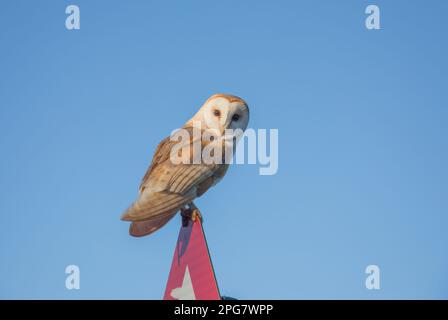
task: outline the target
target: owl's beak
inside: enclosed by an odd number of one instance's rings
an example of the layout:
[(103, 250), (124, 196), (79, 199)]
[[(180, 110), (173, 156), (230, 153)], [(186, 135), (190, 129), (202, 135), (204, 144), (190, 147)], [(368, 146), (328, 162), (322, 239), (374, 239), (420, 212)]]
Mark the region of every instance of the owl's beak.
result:
[(224, 136), (225, 134), (225, 130), (229, 127), (232, 120), (231, 117), (227, 117), (225, 122), (223, 126), (219, 129), (221, 129), (221, 135)]

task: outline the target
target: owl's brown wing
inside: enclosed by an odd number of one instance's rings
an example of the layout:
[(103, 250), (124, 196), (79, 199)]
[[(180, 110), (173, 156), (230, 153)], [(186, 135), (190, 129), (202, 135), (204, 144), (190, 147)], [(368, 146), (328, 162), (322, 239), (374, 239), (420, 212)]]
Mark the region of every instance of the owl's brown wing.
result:
[(161, 164), (167, 160), (169, 159), (170, 154), (173, 143), (170, 139), (170, 137), (167, 137), (161, 141), (157, 147), (156, 151), (155, 152), (151, 163), (147, 171), (142, 179), (139, 189), (139, 192), (142, 193), (145, 187), (145, 184), (148, 180), (153, 170), (157, 165)]
[[(131, 227), (131, 234), (136, 233), (136, 235), (143, 231), (147, 232), (151, 230), (155, 231), (165, 224), (168, 220), (172, 218), (179, 209), (190, 202), (199, 195), (203, 193), (204, 185), (212, 185), (208, 182), (214, 178), (217, 173), (220, 177), (223, 173), (222, 166), (228, 166), (224, 164), (173, 164), (170, 158), (170, 154), (173, 146), (180, 142), (170, 140), (168, 137), (160, 143), (153, 158), (152, 163), (144, 177), (140, 189), (140, 196), (123, 215), (122, 219), (140, 223)], [(193, 157), (193, 139), (191, 139), (189, 145)], [(201, 142), (201, 150), (208, 143), (206, 142)]]

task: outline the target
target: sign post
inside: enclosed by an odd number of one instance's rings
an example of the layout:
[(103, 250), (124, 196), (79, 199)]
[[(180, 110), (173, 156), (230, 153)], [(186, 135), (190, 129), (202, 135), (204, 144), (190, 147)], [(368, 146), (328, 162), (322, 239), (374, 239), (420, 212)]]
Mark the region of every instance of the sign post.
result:
[(181, 227), (178, 238), (170, 271), (163, 300), (219, 300), (221, 299), (204, 233), (202, 226), (201, 219), (195, 219), (195, 221), (189, 220), (187, 225)]

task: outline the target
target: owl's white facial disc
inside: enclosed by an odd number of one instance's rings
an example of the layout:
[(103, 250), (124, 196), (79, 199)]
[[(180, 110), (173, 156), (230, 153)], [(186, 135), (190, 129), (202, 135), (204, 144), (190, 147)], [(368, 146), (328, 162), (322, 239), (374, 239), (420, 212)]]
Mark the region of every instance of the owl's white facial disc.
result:
[(224, 127), (227, 116), (229, 106), (230, 102), (224, 98), (215, 98), (208, 101), (203, 110), (203, 119), (207, 128), (209, 129), (213, 129), (217, 130), (222, 135), (222, 128)]
[(234, 130), (239, 129), (243, 131), (247, 128), (249, 117), (248, 107), (243, 101), (235, 101), (231, 102), (224, 97), (217, 97), (219, 98), (210, 99), (203, 108), (203, 120), (207, 128), (210, 129), (216, 130), (220, 136), (224, 135), (226, 129), (232, 129)]
[(230, 103), (228, 108), (227, 119), (225, 125), (225, 129), (231, 129), (235, 130), (239, 129), (242, 131), (246, 131), (249, 119), (249, 112), (248, 108), (246, 104), (238, 101)]

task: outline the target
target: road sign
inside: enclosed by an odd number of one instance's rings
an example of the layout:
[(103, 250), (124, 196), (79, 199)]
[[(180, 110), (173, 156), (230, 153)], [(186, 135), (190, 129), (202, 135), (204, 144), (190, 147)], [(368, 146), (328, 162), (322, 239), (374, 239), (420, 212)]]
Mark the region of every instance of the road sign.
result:
[(171, 268), (163, 300), (219, 300), (221, 299), (207, 245), (200, 218), (194, 222), (190, 220), (187, 227), (181, 227), (175, 250)]

